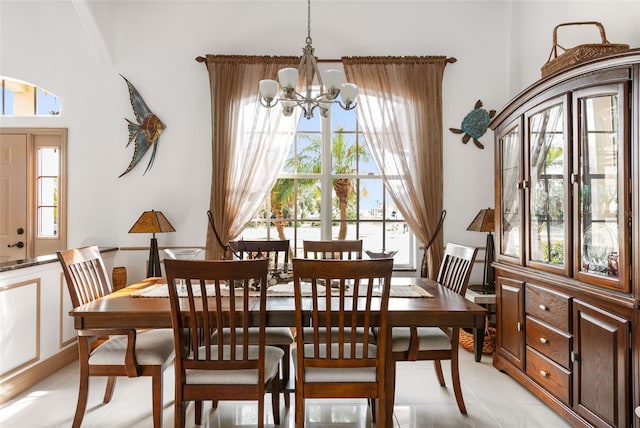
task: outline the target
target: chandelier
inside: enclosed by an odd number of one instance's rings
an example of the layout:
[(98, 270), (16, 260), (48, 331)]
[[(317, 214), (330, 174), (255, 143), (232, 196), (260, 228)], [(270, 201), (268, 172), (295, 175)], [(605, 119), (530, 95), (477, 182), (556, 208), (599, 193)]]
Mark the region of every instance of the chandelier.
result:
[[(285, 116), (290, 116), (296, 106), (300, 107), (306, 119), (313, 118), (314, 109), (318, 109), (323, 117), (327, 117), (330, 105), (336, 103), (345, 110), (352, 110), (355, 106), (355, 99), (359, 91), (355, 84), (347, 83), (344, 72), (340, 70), (327, 70), (323, 73), (319, 72), (310, 33), (310, 0), (307, 0), (307, 35), (301, 59), (297, 68), (284, 68), (278, 71), (279, 86), (277, 81), (269, 79), (261, 80), (259, 84), (259, 97), (261, 105), (268, 108), (276, 106), (279, 102), (282, 106), (282, 111)], [(301, 73), (305, 73), (306, 85), (302, 94), (295, 89)], [(312, 89), (314, 75), (319, 83), (319, 93), (314, 95)], [(280, 84), (280, 95), (278, 93)], [(342, 101), (338, 100), (339, 95)]]

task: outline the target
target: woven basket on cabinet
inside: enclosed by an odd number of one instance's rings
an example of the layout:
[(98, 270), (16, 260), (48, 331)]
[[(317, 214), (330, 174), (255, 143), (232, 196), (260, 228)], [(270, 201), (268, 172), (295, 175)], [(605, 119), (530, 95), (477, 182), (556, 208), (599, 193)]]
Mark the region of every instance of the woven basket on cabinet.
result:
[[(572, 65), (591, 59), (621, 51), (628, 50), (629, 44), (614, 44), (609, 42), (606, 38), (605, 30), (603, 26), (600, 22), (592, 21), (586, 22), (575, 22), (563, 23), (556, 26), (553, 31), (553, 46), (547, 62), (542, 66), (541, 70), (542, 78)], [(567, 49), (558, 44), (557, 39), (557, 31), (559, 27), (573, 25), (594, 25), (598, 27), (602, 42), (597, 44), (583, 44)], [(564, 52), (558, 55), (558, 48), (562, 49)]]

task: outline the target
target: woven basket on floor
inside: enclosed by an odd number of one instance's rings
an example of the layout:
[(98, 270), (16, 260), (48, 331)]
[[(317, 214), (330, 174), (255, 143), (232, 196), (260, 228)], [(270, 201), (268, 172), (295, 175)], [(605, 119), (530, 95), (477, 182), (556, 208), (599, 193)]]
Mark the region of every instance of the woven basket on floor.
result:
[[(495, 350), (496, 329), (493, 327), (487, 327), (488, 336), (485, 331), (485, 335), (483, 345), (482, 354), (492, 354)], [(474, 340), (473, 333), (468, 332), (463, 329), (460, 329), (459, 338), (459, 342), (461, 346), (465, 349), (470, 352), (474, 352)]]
[[(628, 44), (612, 44), (606, 38), (604, 27), (600, 22), (592, 21), (588, 22), (573, 22), (560, 24), (555, 27), (553, 31), (553, 46), (548, 61), (542, 66), (541, 70), (542, 78), (557, 71), (578, 63), (605, 55), (630, 49)], [(594, 25), (598, 27), (602, 41), (598, 44), (583, 44), (567, 49), (559, 45), (557, 41), (557, 29), (562, 26), (569, 26), (571, 25)], [(564, 52), (558, 56), (558, 48), (562, 49)]]

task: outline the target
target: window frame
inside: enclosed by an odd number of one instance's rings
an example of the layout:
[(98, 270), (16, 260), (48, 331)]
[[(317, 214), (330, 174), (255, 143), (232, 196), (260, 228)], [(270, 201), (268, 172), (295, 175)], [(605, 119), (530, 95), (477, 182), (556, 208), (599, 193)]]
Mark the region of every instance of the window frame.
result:
[[(365, 223), (375, 223), (381, 225), (380, 244), (385, 243), (388, 235), (387, 228), (389, 224), (407, 224), (403, 219), (391, 219), (387, 203), (393, 203), (385, 187), (381, 174), (360, 173), (359, 168), (360, 157), (356, 160), (357, 174), (337, 174), (333, 172), (332, 146), (334, 137), (337, 133), (332, 128), (332, 118), (330, 113), (327, 117), (319, 117), (319, 130), (297, 129), (294, 139), (296, 157), (298, 153), (300, 135), (308, 135), (320, 137), (321, 169), (320, 173), (302, 173), (283, 169), (278, 176), (278, 179), (302, 180), (307, 179), (319, 180), (320, 190), (321, 195), (332, 195), (320, 199), (320, 212), (318, 217), (308, 218), (300, 218), (299, 213), (299, 206), (296, 202), (291, 214), (282, 220), (294, 223), (292, 236), (287, 236), (292, 242), (292, 249), (294, 256), (301, 251), (302, 241), (298, 239), (298, 224), (310, 222), (320, 222), (320, 235), (318, 239), (326, 240), (337, 239), (333, 235), (334, 224), (339, 224), (342, 220), (333, 218), (334, 209), (333, 204), (335, 197), (333, 190), (333, 180), (340, 178), (348, 178), (353, 180), (357, 198), (356, 205), (357, 217), (345, 221), (356, 229), (346, 239), (362, 239), (360, 233), (360, 226)], [(360, 193), (362, 181), (371, 180), (380, 180), (381, 188), (382, 217), (373, 219), (363, 219), (360, 214)], [(409, 240), (408, 245), (407, 263), (396, 263), (393, 270), (416, 271), (418, 266), (415, 236), (407, 226), (405, 229)], [(270, 218), (255, 217), (251, 224), (257, 226), (256, 230), (264, 226), (267, 239), (281, 239), (274, 233), (276, 221), (271, 217), (272, 213), (270, 203), (271, 191), (265, 199), (264, 207)], [(357, 145), (367, 144), (356, 117), (354, 119), (355, 129), (344, 129), (344, 134), (355, 135)], [(298, 203), (298, 183), (294, 183), (294, 200)], [(383, 248), (371, 248), (371, 250), (378, 252)], [(301, 121), (308, 120), (301, 116)]]

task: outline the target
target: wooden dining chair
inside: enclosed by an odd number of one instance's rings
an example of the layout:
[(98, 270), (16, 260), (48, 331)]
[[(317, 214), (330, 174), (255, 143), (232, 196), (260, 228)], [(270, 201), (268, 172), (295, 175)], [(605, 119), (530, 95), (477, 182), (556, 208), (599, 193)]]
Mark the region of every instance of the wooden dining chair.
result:
[[(229, 242), (229, 247), (239, 259), (257, 259), (266, 258), (269, 262), (269, 272), (273, 277), (274, 275), (282, 277), (286, 274), (290, 274), (289, 264), (290, 240), (239, 240)], [(282, 384), (287, 385), (290, 378), (290, 350), (295, 338), (290, 327), (266, 327), (266, 344), (272, 346), (277, 346), (283, 350), (285, 356), (281, 365), (282, 377)], [(257, 344), (257, 338), (256, 329), (250, 329), (250, 344)], [(290, 397), (288, 392), (284, 392), (285, 406), (289, 407), (290, 402)]]
[[(303, 252), (304, 258), (311, 259), (327, 259), (350, 260), (358, 260), (362, 259), (363, 253), (363, 247), (362, 240), (305, 240), (303, 243)], [(311, 341), (312, 329), (307, 327), (303, 331), (306, 343)], [(362, 333), (362, 329), (357, 329), (358, 333)], [(373, 335), (370, 340), (374, 340)]]
[[(441, 365), (441, 360), (451, 360), (451, 374), (455, 397), (460, 413), (467, 414), (460, 383), (458, 355), (459, 345), (459, 328), (437, 327), (413, 327), (393, 327), (390, 341), (394, 362), (403, 361), (433, 360), (437, 377), (441, 386), (446, 386)], [(448, 243), (446, 247), (444, 257), (439, 270), (437, 280), (440, 284), (461, 295), (465, 295), (471, 272), (477, 252), (477, 248)], [(389, 399), (394, 400), (394, 394)], [(395, 363), (392, 367), (395, 371)]]
[[(173, 335), (171, 329), (163, 329), (140, 331), (133, 329), (77, 329), (78, 341), (80, 375), (78, 399), (74, 419), (72, 424), (74, 428), (80, 427), (86, 410), (90, 376), (104, 376), (108, 377), (103, 403), (108, 403), (112, 397), (117, 376), (137, 377), (149, 375), (152, 379), (152, 403), (154, 428), (162, 428), (163, 404), (163, 392), (162, 379), (165, 368), (169, 366), (174, 358)], [(89, 246), (81, 248), (57, 252), (72, 302), (74, 308), (106, 296), (113, 291), (98, 246)]]
[(303, 252), (304, 258), (319, 259), (345, 259), (349, 260), (362, 259), (363, 248), (362, 240), (305, 240), (303, 243)]
[[(310, 313), (313, 341), (307, 342), (298, 334), (293, 358), (296, 374), (295, 413), (296, 427), (303, 427), (305, 419), (305, 398), (368, 398), (372, 403), (372, 418), (376, 419), (375, 403), (377, 401), (381, 420), (385, 420), (385, 371), (384, 356), (387, 343), (386, 330), (390, 284), (393, 266), (393, 259), (363, 260), (324, 260), (294, 259), (293, 263), (296, 327), (299, 332), (306, 323), (306, 314)], [(368, 336), (373, 334), (372, 327), (379, 327), (380, 333), (376, 344), (371, 343)], [(323, 285), (337, 283), (336, 289), (327, 294)], [(365, 334), (359, 335), (354, 332), (360, 328)], [(353, 283), (349, 288), (346, 283)]]
[(239, 240), (229, 242), (229, 247), (238, 259), (249, 259), (266, 258), (270, 261), (269, 268), (269, 273), (289, 272), (290, 240)]
[[(202, 400), (212, 400), (216, 403), (221, 400), (258, 400), (257, 425), (264, 427), (264, 404), (266, 391), (272, 392), (272, 407), (274, 423), (280, 424), (279, 401), (280, 387), (279, 368), (284, 352), (280, 348), (266, 345), (265, 330), (267, 321), (266, 312), (266, 286), (268, 263), (266, 259), (252, 260), (200, 261), (164, 260), (169, 290), (172, 324), (176, 349), (175, 372), (175, 427), (184, 427), (188, 402), (195, 401), (195, 423), (200, 425), (202, 416)], [(257, 345), (249, 343), (250, 330), (257, 323)], [(179, 279), (186, 280), (185, 297), (179, 297)], [(259, 287), (259, 296), (251, 296), (255, 286)], [(224, 335), (214, 335), (214, 330), (224, 330)], [(224, 344), (224, 337), (228, 337), (228, 344)]]

